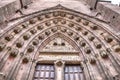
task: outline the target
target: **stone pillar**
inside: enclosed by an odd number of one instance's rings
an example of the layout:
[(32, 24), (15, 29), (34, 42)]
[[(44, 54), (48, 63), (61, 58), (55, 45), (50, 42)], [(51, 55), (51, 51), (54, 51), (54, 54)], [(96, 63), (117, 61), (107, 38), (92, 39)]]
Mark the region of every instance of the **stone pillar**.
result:
[(55, 80), (64, 80), (64, 64), (66, 63), (60, 60), (59, 60), (55, 62), (54, 61), (55, 67)]

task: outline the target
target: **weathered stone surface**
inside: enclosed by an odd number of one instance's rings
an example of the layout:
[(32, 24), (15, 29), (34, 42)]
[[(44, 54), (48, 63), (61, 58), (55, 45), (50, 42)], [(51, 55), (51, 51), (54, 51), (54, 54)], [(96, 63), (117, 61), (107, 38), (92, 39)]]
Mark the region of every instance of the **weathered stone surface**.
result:
[[(5, 0), (7, 4), (2, 4), (0, 7), (0, 15), (2, 15), (0, 21), (6, 21), (7, 25), (5, 29), (3, 26), (2, 31), (0, 28), (0, 73), (5, 73), (5, 80), (34, 80), (32, 79), (39, 80), (36, 78), (40, 78), (42, 71), (46, 74), (43, 77), (45, 80), (48, 75), (47, 79), (52, 79), (49, 77), (50, 73), (56, 72), (55, 73), (52, 78), (54, 79), (61, 80), (68, 78), (66, 74), (72, 75), (70, 77), (71, 80), (108, 80), (119, 79), (120, 71), (120, 34), (118, 34), (114, 31), (115, 29), (119, 30), (119, 16), (119, 11), (114, 10), (112, 6), (108, 3), (99, 2), (96, 10), (92, 10), (95, 6), (96, 0), (21, 0), (25, 4), (21, 4), (20, 0), (15, 0), (14, 0), (16, 5), (14, 5), (11, 3), (8, 4), (9, 0)], [(51, 66), (56, 68), (49, 71), (48, 67), (51, 68)], [(20, 9), (19, 13), (14, 13), (15, 11)], [(22, 10), (21, 7), (27, 8)], [(41, 65), (45, 68), (42, 70)], [(32, 5), (28, 3), (32, 1)], [(11, 17), (14, 19), (9, 21)], [(79, 66), (79, 70), (75, 68)], [(79, 78), (75, 77), (79, 74)], [(55, 65), (54, 62), (58, 62)], [(43, 66), (47, 64), (47, 67)], [(63, 66), (63, 61), (65, 63)], [(36, 66), (39, 64), (41, 66)], [(111, 27), (115, 28), (114, 30)], [(100, 17), (97, 16), (99, 14)], [(1, 29), (1, 24), (0, 27)], [(98, 10), (98, 14), (97, 13)]]

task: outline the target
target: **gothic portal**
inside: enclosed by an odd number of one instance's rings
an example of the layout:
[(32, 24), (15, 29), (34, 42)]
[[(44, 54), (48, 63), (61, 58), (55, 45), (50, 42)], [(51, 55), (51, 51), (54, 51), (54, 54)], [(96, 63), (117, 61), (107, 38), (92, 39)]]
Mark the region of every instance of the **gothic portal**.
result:
[[(0, 34), (0, 80), (120, 80), (120, 37), (118, 37), (114, 31), (113, 32), (111, 28), (107, 28), (109, 27), (108, 23), (102, 20), (80, 12), (65, 7), (60, 4), (56, 6), (52, 7), (42, 10), (11, 20), (7, 23), (10, 24), (8, 28), (2, 30), (4, 31)], [(14, 22), (14, 24), (10, 23)]]

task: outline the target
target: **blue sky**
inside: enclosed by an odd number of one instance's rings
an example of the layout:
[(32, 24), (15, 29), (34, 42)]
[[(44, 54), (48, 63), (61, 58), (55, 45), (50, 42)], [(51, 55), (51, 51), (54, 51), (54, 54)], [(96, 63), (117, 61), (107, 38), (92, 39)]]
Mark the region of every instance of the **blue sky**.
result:
[(113, 4), (119, 4), (120, 2), (120, 0), (109, 0), (112, 1)]

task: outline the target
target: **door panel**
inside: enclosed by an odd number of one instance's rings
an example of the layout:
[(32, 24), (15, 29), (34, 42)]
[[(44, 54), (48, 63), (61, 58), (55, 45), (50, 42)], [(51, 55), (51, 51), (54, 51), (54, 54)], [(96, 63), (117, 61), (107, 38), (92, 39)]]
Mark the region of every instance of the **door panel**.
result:
[(42, 65), (38, 64), (36, 67), (34, 75), (34, 79), (32, 80), (54, 80), (54, 66), (52, 65)]
[(83, 72), (80, 66), (78, 65), (73, 66), (71, 65), (66, 65), (65, 68), (65, 80), (84, 80), (84, 77)]

